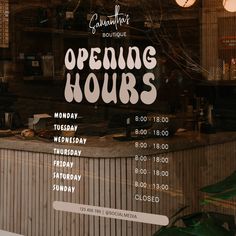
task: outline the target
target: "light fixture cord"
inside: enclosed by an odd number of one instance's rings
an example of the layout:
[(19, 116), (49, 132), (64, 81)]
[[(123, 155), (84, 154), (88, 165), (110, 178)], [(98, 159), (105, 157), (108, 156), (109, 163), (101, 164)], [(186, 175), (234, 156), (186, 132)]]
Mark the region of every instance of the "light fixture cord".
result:
[(185, 7), (189, 0), (186, 0), (183, 6), (184, 7)]

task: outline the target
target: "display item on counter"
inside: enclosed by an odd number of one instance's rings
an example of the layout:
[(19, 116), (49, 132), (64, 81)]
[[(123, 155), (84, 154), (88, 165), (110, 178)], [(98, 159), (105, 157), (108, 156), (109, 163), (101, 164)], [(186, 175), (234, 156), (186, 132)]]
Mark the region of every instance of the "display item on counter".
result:
[(30, 129), (26, 129), (21, 132), (21, 136), (25, 138), (31, 138), (35, 136), (35, 134), (34, 130)]
[(223, 80), (229, 80), (230, 78), (230, 72), (229, 74), (230, 70), (230, 67), (228, 63), (225, 63), (225, 61), (223, 61)]
[(231, 59), (230, 75), (230, 77), (231, 80), (236, 80), (236, 59), (234, 58)]

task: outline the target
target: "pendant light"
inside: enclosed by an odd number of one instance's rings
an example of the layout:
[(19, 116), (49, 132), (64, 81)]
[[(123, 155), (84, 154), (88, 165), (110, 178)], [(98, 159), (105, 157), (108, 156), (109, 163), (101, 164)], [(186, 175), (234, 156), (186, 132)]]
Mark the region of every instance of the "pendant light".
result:
[(187, 8), (192, 6), (196, 1), (197, 0), (176, 0), (176, 2), (179, 6)]
[(223, 6), (225, 9), (226, 10), (230, 12), (236, 12), (236, 0), (223, 0)]

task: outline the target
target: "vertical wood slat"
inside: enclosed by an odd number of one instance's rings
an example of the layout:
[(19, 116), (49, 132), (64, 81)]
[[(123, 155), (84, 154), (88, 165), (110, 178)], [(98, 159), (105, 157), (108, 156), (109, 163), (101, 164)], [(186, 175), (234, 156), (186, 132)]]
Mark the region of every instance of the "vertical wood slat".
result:
[(4, 209), (4, 193), (5, 195), (4, 188), (4, 150), (0, 150), (0, 220), (1, 218), (0, 223), (0, 228), (2, 229), (4, 228), (4, 224), (3, 220), (4, 214), (3, 207)]
[[(63, 235), (67, 235), (67, 216), (68, 216), (67, 212), (63, 212), (63, 219), (64, 217), (63, 224)], [(63, 193), (62, 191), (63, 199), (63, 201), (66, 202), (68, 201), (68, 195)], [(68, 161), (68, 157), (67, 156), (65, 157), (61, 156), (60, 159), (61, 161), (66, 160), (64, 161)], [(69, 172), (69, 170), (65, 168), (62, 168), (62, 172), (64, 173)], [(67, 181), (64, 182), (60, 181), (60, 184), (66, 185)]]
[[(58, 216), (59, 220), (58, 218), (58, 225), (57, 223), (58, 229), (56, 229), (58, 234), (59, 235), (63, 235), (63, 222), (64, 218), (63, 217), (64, 213), (62, 212), (56, 212), (54, 213)], [(63, 201), (64, 200), (63, 197), (63, 193), (56, 192), (55, 194), (58, 199)], [(57, 167), (53, 169), (55, 169), (55, 172), (59, 172), (61, 170), (59, 169), (61, 168)], [(55, 157), (55, 160), (63, 160), (63, 158), (62, 157), (58, 158), (60, 157)], [(55, 182), (53, 183), (60, 184), (60, 180), (55, 180), (57, 181), (53, 181)], [(51, 174), (49, 171), (49, 175)]]
[[(85, 172), (86, 170), (85, 175), (86, 175), (85, 182), (85, 204), (88, 205), (89, 205), (89, 159), (85, 159)], [(85, 220), (84, 224), (85, 232), (84, 236), (89, 236), (89, 231), (90, 227), (89, 222), (89, 216), (85, 215)]]
[[(121, 175), (121, 193), (121, 209), (127, 209), (127, 181), (127, 166), (126, 159), (122, 157), (120, 165)], [(123, 236), (127, 236), (127, 221), (121, 221), (121, 235)]]
[[(100, 185), (99, 183), (100, 187), (100, 206), (104, 207), (105, 205), (105, 161), (106, 160), (102, 159), (98, 162), (100, 162)], [(105, 219), (102, 217), (101, 216), (100, 223), (100, 235), (104, 235), (105, 236)]]
[(43, 190), (44, 184), (44, 180), (43, 169), (44, 171), (43, 165), (43, 161), (42, 154), (39, 154), (38, 159), (39, 170), (38, 171), (38, 180), (39, 184), (38, 193), (37, 192), (39, 199), (39, 218), (38, 222), (39, 226), (39, 236), (42, 235), (43, 235), (43, 220), (44, 202), (44, 188)]
[[(63, 213), (64, 217), (62, 218), (64, 218), (63, 223), (63, 235), (69, 235), (68, 222), (68, 213), (66, 212)], [(69, 195), (62, 192), (63, 196), (63, 200), (64, 202), (68, 202), (69, 200)], [(63, 168), (62, 171), (64, 173), (69, 173), (70, 171), (69, 169), (65, 168)], [(63, 160), (68, 161), (69, 159), (70, 158), (66, 156), (66, 157), (61, 156), (61, 160)], [(61, 181), (60, 184), (67, 185), (68, 183), (68, 181)], [(54, 195), (52, 200), (54, 200), (55, 193)], [(55, 215), (55, 210), (54, 213)]]
[(21, 233), (24, 235), (28, 234), (27, 233), (27, 228), (26, 230), (27, 225), (26, 223), (27, 215), (26, 211), (27, 211), (26, 205), (27, 201), (26, 196), (26, 190), (27, 184), (26, 186), (27, 180), (27, 166), (26, 168), (27, 161), (26, 156), (23, 152), (22, 155), (21, 173), (22, 179), (22, 191), (21, 206), (20, 206), (22, 210), (21, 213)]
[(10, 167), (9, 160), (9, 150), (7, 150), (7, 156), (8, 158), (6, 162), (6, 184), (5, 182), (6, 186), (6, 192), (7, 194), (5, 202), (6, 202), (5, 215), (6, 215), (5, 228), (7, 230), (9, 230), (9, 208), (10, 210), (9, 201), (9, 189), (10, 185), (9, 176), (9, 165)]
[[(84, 160), (84, 158), (80, 158), (80, 167), (83, 172), (82, 171), (83, 179), (84, 180), (82, 180), (79, 192), (80, 198), (80, 204), (84, 204), (85, 202), (85, 182), (86, 174), (84, 166), (85, 166), (84, 163), (85, 158)], [(79, 235), (81, 236), (85, 235), (84, 232), (84, 215), (81, 214), (80, 216), (80, 220)]]
[[(71, 235), (71, 223), (72, 215), (71, 213), (67, 213), (66, 216), (67, 220), (66, 231), (66, 235)], [(72, 194), (66, 194), (66, 201), (68, 202), (72, 202)], [(69, 181), (64, 182), (66, 183), (66, 185), (74, 186), (74, 182), (73, 184), (72, 181), (69, 180)], [(66, 170), (65, 168), (64, 173), (68, 173), (67, 172), (71, 174), (72, 173), (72, 169)], [(69, 158), (68, 156), (67, 161), (72, 161), (70, 156)]]
[(34, 232), (32, 232), (32, 210), (33, 212), (32, 199), (33, 193), (32, 189), (33, 169), (33, 153), (29, 152), (27, 156), (28, 158), (28, 167), (29, 165), (28, 172), (28, 189), (27, 193), (28, 205), (27, 209), (28, 211), (28, 215), (27, 224), (28, 230), (27, 228), (28, 235), (33, 235)]
[(42, 224), (43, 231), (43, 235), (47, 235), (48, 222), (47, 217), (47, 209), (49, 208), (48, 197), (47, 199), (48, 188), (51, 188), (48, 185), (48, 180), (50, 177), (49, 178), (48, 173), (49, 165), (47, 156), (43, 154), (40, 154), (40, 159), (44, 160), (43, 161), (43, 180), (42, 178), (43, 183), (43, 187), (42, 191), (44, 192), (40, 193), (43, 195), (43, 226)]
[(10, 163), (9, 161), (10, 167), (9, 171), (10, 179), (10, 192), (9, 190), (10, 198), (10, 206), (9, 223), (9, 229), (10, 231), (14, 231), (14, 199), (14, 193), (15, 189), (14, 180), (14, 175), (15, 171), (16, 163), (14, 159), (15, 159), (15, 153), (14, 151), (10, 151), (9, 154), (10, 154), (9, 159)]
[(33, 171), (34, 169), (33, 176), (33, 188), (34, 196), (32, 200), (33, 204), (32, 204), (35, 209), (32, 214), (33, 230), (34, 231), (36, 236), (39, 236), (39, 230), (40, 222), (39, 218), (40, 214), (39, 197), (40, 178), (39, 172), (40, 168), (39, 159), (39, 153), (34, 153), (33, 158), (34, 158), (33, 165)]
[(18, 219), (21, 219), (22, 212), (23, 210), (21, 206), (22, 198), (22, 194), (23, 184), (21, 171), (22, 165), (22, 151), (18, 151), (18, 156), (17, 156), (15, 161), (17, 161), (18, 168), (17, 168), (18, 170), (15, 182), (16, 186), (17, 184), (17, 189), (18, 189), (16, 197), (17, 199), (17, 203), (15, 207), (16, 209), (17, 207), (17, 220), (16, 218), (17, 224), (17, 231), (16, 231), (19, 235), (22, 231), (21, 226), (21, 221)]
[[(145, 224), (142, 224), (142, 233), (143, 231), (142, 235), (147, 235), (147, 226), (149, 225)], [(146, 212), (148, 211), (147, 207), (147, 203), (145, 201), (142, 205), (142, 207), (140, 211), (142, 212)], [(142, 175), (142, 182), (145, 183), (149, 184), (149, 182), (147, 180), (147, 175)], [(140, 168), (145, 169), (147, 169), (147, 163), (145, 162), (146, 163), (141, 163)], [(148, 195), (148, 190), (147, 188), (143, 188), (142, 191), (143, 195)]]
[[(127, 190), (127, 210), (133, 211), (132, 210), (132, 203), (133, 199), (132, 190), (132, 171), (133, 173), (132, 166), (132, 159), (127, 159), (127, 164), (126, 162), (127, 170), (126, 182)], [(132, 236), (133, 231), (132, 229), (133, 223), (129, 221), (127, 223), (127, 234), (128, 236)]]
[[(76, 235), (76, 214), (72, 214), (71, 223), (71, 236), (79, 236), (78, 234)], [(74, 168), (73, 174), (80, 174), (80, 169), (79, 171), (77, 160), (78, 160), (77, 158), (74, 162), (74, 166), (73, 170)], [(74, 185), (76, 189), (75, 191), (79, 191), (79, 187), (78, 182), (77, 180), (74, 184)], [(72, 202), (75, 203), (76, 203), (76, 194), (73, 194), (72, 197)], [(74, 161), (72, 159), (72, 157), (70, 161)]]
[[(110, 188), (110, 184), (109, 184), (111, 180), (110, 177), (110, 161), (109, 159), (105, 159), (105, 176), (104, 180), (105, 188), (105, 207), (109, 208), (111, 207), (110, 202), (110, 193), (111, 195)], [(111, 220), (109, 218), (105, 218), (105, 234), (106, 236), (110, 236), (111, 234), (111, 230), (110, 226), (111, 224)]]
[(10, 231), (14, 230), (13, 229), (13, 211), (12, 213), (13, 205), (13, 200), (14, 192), (13, 194), (14, 189), (13, 180), (14, 167), (14, 163), (15, 163), (13, 159), (13, 151), (11, 150), (9, 151), (8, 152), (8, 183), (9, 181), (8, 190), (8, 200), (9, 202), (8, 207), (9, 205), (8, 212), (8, 217), (9, 217), (8, 221), (8, 225), (7, 229)]
[[(99, 187), (100, 180), (99, 176), (100, 170), (99, 161), (100, 160), (96, 159), (94, 161), (94, 195), (94, 202), (95, 206), (99, 206), (100, 204), (100, 185)], [(100, 234), (100, 219), (99, 217), (95, 217), (94, 222), (94, 236), (99, 236)]]
[[(76, 185), (76, 192), (74, 195), (63, 193), (52, 192), (52, 174), (53, 170), (52, 165), (53, 155), (0, 149), (0, 229), (6, 230), (27, 236), (62, 236), (64, 231), (69, 236), (83, 236), (87, 235), (92, 236), (111, 236), (136, 235), (142, 236), (152, 234), (159, 227), (144, 226), (141, 224), (101, 218), (97, 217), (87, 217), (86, 221), (84, 216), (67, 213), (55, 212), (52, 207), (53, 200), (61, 200), (78, 203), (84, 203), (129, 210), (150, 212), (159, 214), (165, 212), (169, 215), (176, 209), (181, 202), (178, 200), (191, 202), (191, 193), (188, 193), (187, 198), (179, 197), (173, 197), (172, 195), (164, 194), (165, 200), (160, 206), (155, 204), (149, 205), (134, 201), (133, 196), (136, 190), (132, 182), (137, 178), (134, 173), (135, 161), (131, 158), (102, 159), (84, 158), (74, 158), (56, 157), (56, 159), (73, 161), (76, 169), (69, 173), (82, 174), (83, 181), (72, 185)], [(189, 177), (198, 193), (198, 187), (213, 183), (225, 177), (233, 172), (236, 168), (236, 162), (235, 158), (236, 150), (235, 143), (229, 143), (190, 150), (181, 151), (171, 154), (171, 158), (170, 169), (172, 174), (170, 178), (171, 188), (176, 187), (176, 193), (181, 193), (184, 184), (190, 183), (185, 179)], [(235, 214), (235, 210), (226, 208), (222, 208), (222, 212)], [(146, 182), (160, 182), (158, 178), (149, 177)], [(145, 194), (156, 193), (148, 189)], [(208, 209), (216, 209), (214, 205)], [(198, 201), (199, 197), (197, 194), (197, 197), (194, 201)], [(140, 179), (146, 181), (146, 177)], [(186, 188), (186, 194), (190, 189)], [(140, 168), (145, 167), (144, 163)], [(147, 166), (148, 169), (154, 167)], [(69, 172), (65, 168), (64, 172)], [(63, 171), (58, 168), (57, 171)], [(181, 177), (184, 172), (185, 176)]]
[[(74, 199), (73, 201), (74, 203), (78, 202), (81, 203), (80, 190), (81, 192), (81, 184), (83, 180), (84, 176), (83, 177), (82, 167), (80, 166), (80, 162), (79, 158), (76, 158), (75, 162), (76, 168), (76, 173), (80, 173), (78, 174), (82, 175), (82, 180), (76, 184), (77, 192), (79, 194), (74, 195)], [(80, 220), (80, 216), (79, 214), (75, 214), (75, 232), (73, 236), (81, 236), (80, 231), (80, 224), (81, 226)]]
[[(3, 194), (4, 201), (4, 205), (3, 209), (4, 213), (3, 222), (3, 229), (7, 229), (7, 196), (8, 198), (7, 193), (7, 182), (8, 184), (7, 177), (7, 172), (8, 164), (7, 166), (8, 162), (7, 159), (5, 159), (4, 164), (4, 183), (3, 181), (4, 189), (4, 196)], [(4, 153), (7, 157), (8, 159), (7, 151), (4, 152)]]
[[(151, 185), (152, 181), (152, 174), (153, 176), (152, 169), (152, 164), (149, 162), (147, 162), (146, 165), (146, 169), (149, 170), (150, 170), (151, 174), (148, 174), (146, 178), (147, 183)], [(146, 213), (152, 213), (152, 205), (154, 204), (150, 203), (146, 203)], [(146, 224), (146, 235), (152, 235), (152, 229), (150, 224)], [(146, 190), (147, 195), (151, 196), (152, 195), (152, 191), (151, 190), (152, 186), (148, 186), (147, 191)]]
[[(137, 225), (137, 236), (142, 236), (143, 234), (143, 224), (139, 223)], [(136, 209), (135, 211), (139, 212), (143, 212), (143, 203), (142, 205), (140, 201), (135, 201), (136, 203)], [(134, 179), (138, 181), (139, 182), (143, 182), (143, 176), (140, 175), (136, 175), (134, 170)], [(144, 193), (143, 190), (144, 189), (138, 188), (136, 190), (137, 195), (138, 194), (142, 194)], [(139, 169), (141, 166), (136, 164)]]
[[(85, 163), (85, 158), (80, 158), (79, 161), (79, 166), (80, 170), (79, 173), (83, 175), (82, 180), (80, 183), (79, 189), (77, 190), (78, 192), (78, 200), (75, 202), (79, 202), (80, 204), (84, 204), (85, 202), (85, 180), (86, 176)], [(78, 235), (85, 235), (85, 226), (84, 228), (85, 223), (85, 219), (84, 215), (80, 214), (79, 215), (79, 225), (77, 225), (78, 229)]]
[[(116, 207), (117, 209), (121, 209), (121, 193), (122, 195), (121, 188), (121, 160), (119, 159), (117, 159), (115, 160), (116, 164)], [(122, 236), (121, 225), (121, 220), (116, 220), (116, 232), (117, 236)]]
[[(89, 170), (88, 174), (89, 182), (88, 186), (89, 190), (89, 205), (94, 205), (94, 192), (95, 194), (94, 187), (94, 164), (92, 159), (90, 159), (89, 162)], [(94, 226), (94, 218), (95, 217), (91, 216), (89, 218), (89, 234), (87, 235), (94, 235), (95, 230), (93, 226)]]
[[(13, 204), (13, 213), (12, 220), (14, 225), (13, 227), (13, 231), (15, 232), (19, 232), (17, 225), (19, 222), (17, 219), (20, 219), (18, 218), (17, 201), (18, 200), (17, 196), (21, 196), (20, 195), (18, 191), (19, 186), (17, 184), (18, 182), (16, 178), (18, 177), (18, 161), (20, 160), (19, 151), (15, 152), (15, 156), (13, 156), (14, 160), (14, 167), (15, 165), (14, 171), (12, 175), (13, 181), (15, 191), (15, 195), (13, 191), (12, 193), (14, 201)], [(15, 211), (15, 215), (14, 213)]]
[(56, 160), (55, 156), (53, 155), (51, 159), (50, 156), (51, 155), (46, 155), (46, 162), (48, 167), (46, 172), (48, 177), (47, 184), (48, 184), (47, 195), (47, 226), (48, 224), (47, 230), (47, 234), (49, 235), (56, 236), (56, 232), (55, 234), (56, 229), (58, 230), (59, 213), (58, 212), (53, 210), (52, 207), (52, 203), (54, 199), (53, 197), (58, 194), (52, 192), (53, 184), (57, 183), (56, 182), (52, 177), (53, 172), (58, 170), (53, 166), (53, 161)]
[[(137, 160), (136, 162), (134, 158), (132, 160), (132, 173), (131, 171), (132, 177), (132, 181), (131, 179), (132, 187), (132, 194), (133, 192), (132, 198), (133, 198), (136, 193), (137, 193), (137, 189), (136, 189), (134, 181), (136, 180), (136, 178), (135, 169), (137, 165)], [(138, 236), (138, 225), (141, 225), (135, 222), (133, 224), (133, 235), (131, 236)], [(132, 199), (132, 205), (132, 210), (137, 211), (138, 207), (137, 209), (137, 201), (136, 201)]]
[[(115, 161), (110, 161), (110, 192), (111, 190), (110, 200), (111, 208), (115, 209), (116, 207), (116, 170)], [(115, 219), (111, 219), (111, 231), (110, 235), (112, 236), (116, 236), (116, 221)]]

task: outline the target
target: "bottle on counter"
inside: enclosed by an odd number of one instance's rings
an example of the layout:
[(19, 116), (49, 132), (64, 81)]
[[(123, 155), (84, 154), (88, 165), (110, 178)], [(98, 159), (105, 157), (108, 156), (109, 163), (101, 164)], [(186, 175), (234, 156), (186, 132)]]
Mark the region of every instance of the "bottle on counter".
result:
[(223, 59), (223, 80), (229, 80), (230, 78), (230, 68), (229, 63), (226, 63)]
[(236, 58), (232, 58), (231, 60), (230, 73), (230, 79), (232, 80), (236, 80)]
[(202, 108), (200, 108), (198, 116), (198, 131), (201, 131), (202, 124), (205, 122), (204, 115), (204, 109)]
[(204, 98), (202, 97), (201, 97), (197, 99), (197, 130), (200, 131), (201, 131), (202, 126), (206, 121), (206, 103)]
[(213, 105), (208, 105), (208, 111), (207, 118), (208, 124), (213, 125), (213, 113), (212, 115), (213, 111)]

